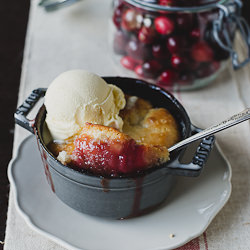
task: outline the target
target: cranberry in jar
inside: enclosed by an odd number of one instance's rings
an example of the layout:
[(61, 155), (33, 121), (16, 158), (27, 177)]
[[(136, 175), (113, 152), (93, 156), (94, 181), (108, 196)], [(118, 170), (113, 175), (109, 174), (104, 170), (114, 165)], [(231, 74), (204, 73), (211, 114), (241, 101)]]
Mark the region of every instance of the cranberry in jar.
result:
[[(124, 0), (114, 0), (112, 14), (112, 44), (113, 52), (118, 63), (130, 75), (141, 78), (165, 88), (169, 90), (186, 90), (198, 88), (206, 85), (210, 82), (215, 79), (225, 66), (227, 61), (232, 57), (233, 68), (237, 69), (246, 64), (250, 60), (248, 57), (244, 62), (239, 62), (237, 55), (233, 48), (233, 42), (237, 28), (243, 34), (250, 36), (248, 28), (240, 16), (241, 4), (240, 0)], [(249, 52), (250, 44), (246, 42)]]

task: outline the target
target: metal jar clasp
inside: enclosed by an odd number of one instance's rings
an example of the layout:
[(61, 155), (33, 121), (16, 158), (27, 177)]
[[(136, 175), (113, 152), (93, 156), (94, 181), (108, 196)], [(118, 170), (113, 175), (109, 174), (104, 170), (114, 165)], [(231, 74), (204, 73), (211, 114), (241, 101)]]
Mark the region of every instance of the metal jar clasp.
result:
[[(218, 4), (217, 6), (219, 9), (219, 18), (213, 22), (213, 26), (212, 35), (214, 39), (221, 48), (228, 52), (231, 56), (233, 68), (236, 70), (241, 68), (250, 62), (250, 27), (246, 21), (241, 15), (242, 2), (239, 0), (235, 0), (227, 5)], [(246, 46), (247, 51), (246, 56), (243, 60), (240, 60), (237, 52), (234, 48), (233, 44), (234, 38), (236, 32), (239, 32)]]

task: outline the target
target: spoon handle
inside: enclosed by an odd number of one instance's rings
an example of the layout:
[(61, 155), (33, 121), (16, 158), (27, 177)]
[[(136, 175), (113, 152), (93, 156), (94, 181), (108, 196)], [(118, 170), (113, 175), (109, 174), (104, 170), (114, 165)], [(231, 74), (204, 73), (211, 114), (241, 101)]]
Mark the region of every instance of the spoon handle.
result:
[(250, 108), (248, 108), (243, 111), (237, 114), (236, 114), (229, 118), (223, 121), (217, 125), (212, 126), (194, 135), (189, 137), (182, 141), (174, 145), (168, 149), (169, 152), (173, 151), (173, 150), (181, 148), (193, 142), (206, 137), (212, 135), (225, 129), (238, 124), (249, 119), (250, 119)]

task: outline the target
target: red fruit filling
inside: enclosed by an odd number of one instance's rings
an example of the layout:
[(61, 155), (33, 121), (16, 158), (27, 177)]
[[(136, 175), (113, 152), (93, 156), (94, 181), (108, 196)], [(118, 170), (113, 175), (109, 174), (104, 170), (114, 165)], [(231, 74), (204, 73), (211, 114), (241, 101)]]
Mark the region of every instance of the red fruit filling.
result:
[(102, 141), (98, 140), (85, 136), (81, 136), (74, 141), (75, 148), (73, 152), (73, 164), (80, 168), (88, 169), (95, 174), (115, 176), (119, 175), (121, 173), (125, 174), (138, 171), (144, 169), (148, 164), (144, 157), (144, 146), (136, 144), (135, 140), (131, 139), (124, 143), (120, 143), (114, 140)]

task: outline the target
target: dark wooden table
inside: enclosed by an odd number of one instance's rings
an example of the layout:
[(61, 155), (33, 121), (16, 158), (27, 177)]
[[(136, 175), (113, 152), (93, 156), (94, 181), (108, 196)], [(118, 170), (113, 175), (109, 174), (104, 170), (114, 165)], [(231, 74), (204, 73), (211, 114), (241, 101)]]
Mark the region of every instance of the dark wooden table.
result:
[[(8, 200), (9, 185), (7, 177), (7, 167), (12, 155), (12, 149), (14, 130), (14, 125), (13, 114), (16, 108), (17, 102), (17, 94), (18, 94), (22, 60), (23, 56), (24, 41), (25, 37), (28, 18), (29, 6), (29, 0), (7, 0), (1, 1), (0, 10), (0, 70), (0, 84), (1, 88), (0, 95), (1, 116), (0, 145), (0, 157), (1, 161), (0, 172), (0, 241), (4, 241), (5, 231)], [(250, 9), (250, 0), (244, 0), (243, 14), (250, 24), (250, 17), (249, 13)], [(3, 245), (0, 245), (0, 249), (2, 249)]]

